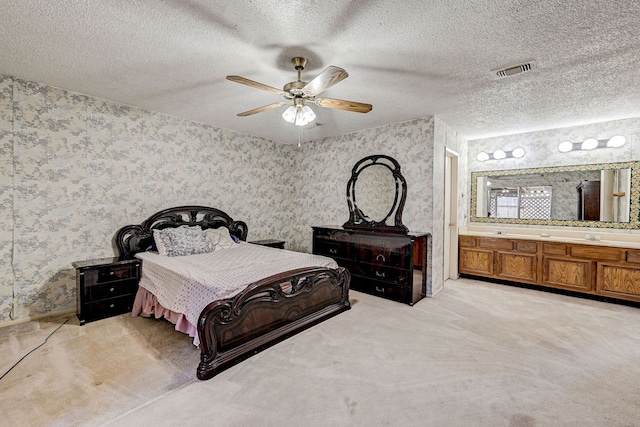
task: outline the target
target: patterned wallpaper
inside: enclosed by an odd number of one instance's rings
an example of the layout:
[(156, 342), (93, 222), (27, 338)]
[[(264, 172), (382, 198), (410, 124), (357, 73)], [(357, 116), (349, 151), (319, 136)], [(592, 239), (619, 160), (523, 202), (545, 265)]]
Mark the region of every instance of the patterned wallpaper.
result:
[[(112, 238), (116, 230), (125, 224), (138, 223), (158, 210), (177, 205), (199, 204), (217, 207), (249, 224), (249, 240), (276, 238), (286, 240), (288, 250), (311, 251), (311, 225), (342, 224), (347, 220), (346, 187), (353, 164), (364, 156), (378, 153), (391, 155), (397, 159), (408, 182), (409, 191), (403, 221), (413, 231), (432, 231), (434, 206), (440, 211), (442, 202), (433, 201), (434, 147), (440, 143), (434, 139), (434, 119), (427, 118), (303, 144), (301, 148), (279, 144), (271, 141), (75, 93), (37, 83), (0, 75), (0, 199), (2, 203), (0, 243), (0, 323), (75, 308), (75, 272), (71, 265), (72, 261), (113, 256)], [(438, 262), (438, 243), (434, 242), (434, 267)], [(443, 288), (435, 282), (433, 289)]]
[(28, 81), (2, 76), (0, 80), (0, 139), (2, 156), (0, 166), (0, 195), (3, 227), (0, 236), (0, 322), (75, 308), (75, 272), (70, 265), (72, 261), (113, 256), (112, 238), (116, 230), (123, 225), (139, 222), (158, 210), (176, 205), (197, 204), (216, 206), (251, 225), (249, 239), (285, 236), (278, 225), (281, 220), (280, 210), (291, 203), (285, 175), (278, 173), (291, 148), (270, 141), (74, 93)]

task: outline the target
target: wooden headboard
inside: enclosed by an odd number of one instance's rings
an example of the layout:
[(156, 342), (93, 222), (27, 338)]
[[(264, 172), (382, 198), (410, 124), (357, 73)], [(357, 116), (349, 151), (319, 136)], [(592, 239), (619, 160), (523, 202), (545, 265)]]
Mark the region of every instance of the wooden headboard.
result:
[(183, 225), (194, 226), (200, 225), (202, 229), (224, 227), (228, 228), (230, 233), (241, 240), (246, 241), (248, 230), (247, 224), (242, 221), (235, 221), (226, 213), (216, 208), (201, 206), (181, 206), (166, 209), (158, 212), (148, 218), (139, 225), (127, 225), (118, 230), (115, 236), (115, 242), (121, 258), (132, 258), (136, 253), (146, 251), (151, 248), (154, 229), (175, 228)]

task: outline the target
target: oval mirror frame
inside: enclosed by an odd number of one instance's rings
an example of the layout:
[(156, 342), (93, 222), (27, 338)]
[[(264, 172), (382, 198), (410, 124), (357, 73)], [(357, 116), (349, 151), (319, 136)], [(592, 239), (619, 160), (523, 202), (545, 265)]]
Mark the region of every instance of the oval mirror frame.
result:
[[(402, 175), (400, 165), (394, 158), (384, 155), (371, 155), (359, 160), (353, 167), (350, 180), (348, 181), (346, 194), (350, 215), (349, 219), (342, 227), (348, 229), (368, 230), (372, 231), (395, 234), (408, 234), (409, 230), (406, 226), (402, 224), (402, 215), (407, 193), (407, 184), (405, 179)], [(356, 185), (360, 174), (369, 167), (379, 165), (387, 169), (393, 178), (395, 185), (395, 192), (392, 206), (387, 215), (379, 221), (372, 219), (358, 206), (357, 201)], [(390, 225), (386, 223), (393, 217), (393, 224)]]

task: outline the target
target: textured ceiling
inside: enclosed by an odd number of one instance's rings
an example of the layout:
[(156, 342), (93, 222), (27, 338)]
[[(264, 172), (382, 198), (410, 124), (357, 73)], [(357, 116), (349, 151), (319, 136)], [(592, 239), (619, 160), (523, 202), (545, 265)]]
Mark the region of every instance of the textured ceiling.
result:
[[(282, 100), (281, 96), (228, 81), (224, 77), (232, 73), (278, 88), (298, 77), (289, 60), (296, 55), (310, 59), (302, 77), (308, 82), (330, 64), (345, 68), (351, 76), (324, 92), (322, 96), (374, 104), (372, 112), (364, 114), (313, 107), (320, 125), (303, 131), (303, 140), (314, 140), (435, 114), (466, 139), (470, 139), (640, 116), (640, 74), (636, 68), (640, 58), (640, 1), (565, 0), (387, 1), (306, 0), (234, 1), (175, 0), (156, 1), (142, 0), (7, 0), (0, 2), (0, 73), (43, 83), (285, 143), (298, 143), (298, 128), (280, 118), (283, 107), (247, 117), (236, 117), (237, 113)], [(532, 71), (502, 79), (494, 80), (491, 71), (530, 60), (537, 61)]]

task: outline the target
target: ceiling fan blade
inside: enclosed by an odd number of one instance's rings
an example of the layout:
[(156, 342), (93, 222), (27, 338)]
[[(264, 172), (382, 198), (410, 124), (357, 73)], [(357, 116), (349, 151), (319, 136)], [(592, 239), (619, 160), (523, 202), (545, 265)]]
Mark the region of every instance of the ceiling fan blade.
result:
[(280, 89), (275, 88), (243, 77), (234, 75), (228, 75), (226, 79), (234, 82), (243, 84), (252, 87), (274, 93), (281, 95), (286, 95), (287, 93)]
[(317, 96), (319, 94), (330, 87), (338, 83), (348, 77), (348, 73), (342, 68), (334, 66), (329, 66), (305, 86), (302, 90), (305, 95), (309, 97)]
[(329, 98), (320, 98), (313, 101), (315, 104), (325, 108), (329, 108), (349, 111), (363, 113), (367, 113), (372, 110), (372, 105), (370, 104), (342, 100)]
[(280, 107), (289, 103), (288, 101), (282, 101), (257, 108), (237, 114), (237, 116), (242, 117), (244, 117), (262, 112), (272, 109)]

